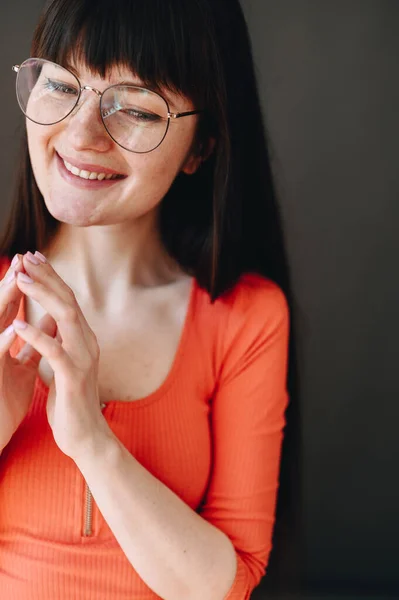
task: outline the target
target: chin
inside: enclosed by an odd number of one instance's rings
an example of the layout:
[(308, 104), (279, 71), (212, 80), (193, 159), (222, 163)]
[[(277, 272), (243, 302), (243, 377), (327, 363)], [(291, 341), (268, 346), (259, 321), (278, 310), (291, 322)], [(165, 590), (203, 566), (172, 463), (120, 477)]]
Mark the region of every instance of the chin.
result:
[(63, 196), (55, 194), (50, 194), (46, 197), (44, 196), (47, 209), (54, 219), (61, 222), (78, 227), (86, 227), (91, 225), (98, 224), (98, 208), (93, 202), (93, 206), (85, 200), (86, 201), (81, 201), (78, 194), (75, 193), (73, 198), (66, 198)]

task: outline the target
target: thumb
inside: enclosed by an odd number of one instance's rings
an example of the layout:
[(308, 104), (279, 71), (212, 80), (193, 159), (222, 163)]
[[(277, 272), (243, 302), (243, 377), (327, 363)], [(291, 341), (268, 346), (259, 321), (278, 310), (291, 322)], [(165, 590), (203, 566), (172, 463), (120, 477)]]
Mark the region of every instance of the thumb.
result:
[[(42, 358), (42, 355), (28, 343), (25, 344), (15, 358), (22, 364), (31, 366), (36, 370)], [(57, 330), (57, 325), (54, 319), (47, 312), (39, 321), (36, 327), (49, 336), (53, 338)]]

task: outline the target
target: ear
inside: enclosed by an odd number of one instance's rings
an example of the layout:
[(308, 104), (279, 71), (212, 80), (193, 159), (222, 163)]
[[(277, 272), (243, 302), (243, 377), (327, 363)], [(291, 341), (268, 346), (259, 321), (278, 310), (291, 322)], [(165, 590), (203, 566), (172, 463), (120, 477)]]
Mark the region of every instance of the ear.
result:
[(195, 173), (198, 169), (200, 166), (202, 161), (202, 157), (197, 155), (191, 154), (183, 166), (182, 171), (184, 173), (187, 175), (191, 175)]
[(201, 164), (207, 160), (212, 153), (214, 149), (216, 142), (215, 138), (210, 138), (207, 144), (207, 148), (200, 148), (198, 152), (194, 152), (189, 156), (187, 160), (183, 166), (182, 170), (185, 174), (190, 175), (194, 174), (199, 168)]

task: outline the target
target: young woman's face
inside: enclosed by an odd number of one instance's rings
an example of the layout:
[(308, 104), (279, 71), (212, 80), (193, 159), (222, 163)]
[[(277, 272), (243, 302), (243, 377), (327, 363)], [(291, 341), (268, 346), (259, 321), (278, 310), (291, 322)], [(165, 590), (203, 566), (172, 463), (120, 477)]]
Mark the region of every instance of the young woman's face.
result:
[[(137, 154), (124, 149), (114, 142), (105, 129), (100, 115), (98, 94), (85, 89), (82, 93), (78, 109), (58, 124), (45, 126), (26, 120), (30, 157), (36, 181), (49, 211), (58, 221), (77, 226), (115, 224), (137, 219), (153, 211), (164, 197), (178, 173), (182, 170), (189, 174), (195, 171), (199, 164), (199, 159), (191, 155), (198, 117), (195, 115), (172, 121), (165, 139), (159, 147), (147, 154)], [(96, 78), (82, 65), (75, 65), (82, 86), (88, 85), (102, 91), (110, 85), (125, 81), (141, 86), (142, 82), (135, 75), (123, 68), (113, 70), (109, 79)], [(91, 187), (90, 182), (67, 173), (61, 157), (82, 170), (85, 165), (90, 165), (85, 170), (101, 173), (109, 169), (127, 177)], [(164, 92), (164, 96), (169, 102), (172, 112), (182, 112), (196, 109), (187, 98)]]

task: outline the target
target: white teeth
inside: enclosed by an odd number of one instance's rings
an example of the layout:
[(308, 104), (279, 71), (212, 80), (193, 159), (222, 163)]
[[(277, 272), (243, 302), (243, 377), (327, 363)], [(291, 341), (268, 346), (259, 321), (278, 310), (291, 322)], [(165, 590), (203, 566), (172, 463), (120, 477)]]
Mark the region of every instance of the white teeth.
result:
[(85, 170), (80, 170), (64, 160), (65, 167), (73, 174), (87, 180), (99, 180), (101, 181), (105, 179), (108, 180), (115, 179), (119, 176), (115, 174), (110, 174), (90, 172)]

